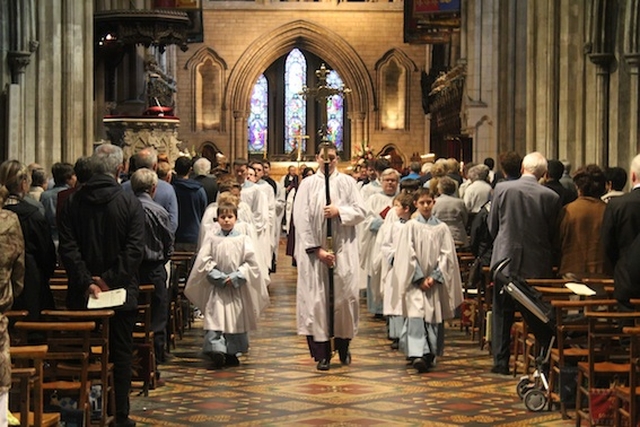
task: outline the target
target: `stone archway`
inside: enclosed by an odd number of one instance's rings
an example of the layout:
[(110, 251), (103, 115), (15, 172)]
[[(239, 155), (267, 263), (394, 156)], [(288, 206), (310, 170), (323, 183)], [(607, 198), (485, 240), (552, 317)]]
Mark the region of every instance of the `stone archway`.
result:
[(349, 117), (352, 141), (362, 141), (368, 138), (369, 113), (375, 105), (373, 83), (364, 63), (356, 51), (342, 37), (323, 26), (303, 20), (297, 20), (282, 26), (258, 39), (244, 52), (235, 65), (230, 74), (225, 95), (225, 108), (231, 115), (232, 124), (231, 129), (231, 158), (247, 157), (247, 120), (249, 113), (251, 92), (257, 78), (269, 65), (295, 47), (301, 48), (327, 60), (330, 66), (339, 73), (344, 83), (352, 91), (345, 96), (350, 109)]

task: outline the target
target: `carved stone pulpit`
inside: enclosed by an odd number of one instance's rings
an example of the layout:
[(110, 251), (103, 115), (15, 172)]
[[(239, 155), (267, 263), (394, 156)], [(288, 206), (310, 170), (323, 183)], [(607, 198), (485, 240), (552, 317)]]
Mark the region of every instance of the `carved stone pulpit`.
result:
[(177, 130), (180, 122), (179, 118), (174, 116), (105, 116), (103, 122), (109, 139), (112, 144), (120, 146), (123, 150), (124, 157), (127, 161), (134, 154), (144, 147), (154, 147), (159, 154), (166, 154), (172, 166), (179, 155)]

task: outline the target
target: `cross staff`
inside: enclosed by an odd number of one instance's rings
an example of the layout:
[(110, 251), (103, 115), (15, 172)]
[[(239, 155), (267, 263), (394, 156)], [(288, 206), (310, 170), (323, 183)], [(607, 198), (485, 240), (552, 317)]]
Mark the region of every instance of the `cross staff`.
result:
[(306, 139), (309, 139), (309, 135), (302, 135), (298, 132), (293, 138), (296, 143), (297, 147), (297, 160), (298, 164), (301, 160), (301, 157), (302, 141)]
[[(343, 96), (351, 90), (346, 88), (333, 88), (328, 86), (326, 78), (329, 73), (324, 64), (315, 73), (318, 79), (316, 87), (311, 89), (305, 86), (300, 94), (305, 99), (312, 96), (320, 105), (321, 119), (320, 128), (318, 131), (323, 146), (324, 156), (325, 193), (327, 206), (331, 204), (330, 187), (330, 171), (328, 149), (330, 143), (327, 137), (327, 100), (331, 97), (337, 95)], [(334, 265), (328, 266), (328, 283), (327, 308), (329, 336), (332, 349), (334, 348), (334, 325), (335, 321), (334, 316)], [(328, 252), (333, 253), (332, 219), (327, 217), (326, 226), (327, 248)]]
[(324, 63), (322, 63), (320, 68), (315, 72), (318, 82), (315, 88), (309, 88), (305, 85), (299, 94), (305, 99), (310, 98), (314, 98), (320, 105), (320, 111), (321, 115), (320, 120), (320, 128), (318, 131), (321, 141), (324, 142), (327, 135), (327, 100), (336, 95), (343, 96), (351, 91), (350, 89), (343, 86), (339, 88), (330, 87), (327, 82), (327, 76), (330, 72), (326, 67)]

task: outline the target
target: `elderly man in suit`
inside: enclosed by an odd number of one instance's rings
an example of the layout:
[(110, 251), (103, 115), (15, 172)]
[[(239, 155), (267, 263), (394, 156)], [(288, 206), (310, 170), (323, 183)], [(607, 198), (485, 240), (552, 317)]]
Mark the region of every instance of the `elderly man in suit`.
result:
[[(535, 278), (551, 277), (553, 264), (552, 237), (555, 232), (555, 225), (561, 207), (560, 198), (554, 191), (539, 184), (539, 179), (547, 172), (547, 161), (541, 153), (533, 152), (524, 157), (521, 168), (522, 175), (518, 180), (500, 182), (496, 186), (488, 221), (489, 230), (494, 238), (493, 251), (491, 261), (492, 267), (505, 258), (511, 258), (510, 262), (503, 271), (508, 277)], [(509, 370), (510, 344), (510, 330), (513, 323), (514, 310), (513, 302), (507, 294), (500, 294), (501, 289), (495, 288), (493, 297), (492, 348), (494, 364), (491, 372), (507, 375)]]
[(631, 161), (630, 174), (632, 189), (629, 193), (618, 197), (611, 198), (605, 210), (601, 232), (605, 253), (614, 268), (614, 279), (615, 285), (614, 296), (623, 306), (628, 305), (630, 298), (640, 298), (640, 287), (631, 279), (636, 275), (631, 272), (637, 260), (636, 245), (631, 245), (640, 233), (640, 153)]

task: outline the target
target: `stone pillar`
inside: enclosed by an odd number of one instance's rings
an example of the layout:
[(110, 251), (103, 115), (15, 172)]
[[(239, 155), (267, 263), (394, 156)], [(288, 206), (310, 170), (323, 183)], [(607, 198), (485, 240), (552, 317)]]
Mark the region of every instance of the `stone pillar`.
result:
[(640, 53), (626, 54), (625, 57), (630, 68), (629, 85), (630, 101), (629, 110), (629, 139), (630, 157), (633, 157), (635, 154), (640, 153), (640, 111), (639, 104), (640, 90), (639, 79)]
[(350, 158), (353, 157), (354, 153), (368, 137), (368, 133), (365, 128), (365, 123), (366, 113), (362, 112), (348, 112), (348, 118), (350, 122), (351, 126), (351, 149)]
[(239, 157), (248, 158), (248, 152), (247, 143), (248, 139), (247, 126), (247, 119), (248, 115), (246, 111), (239, 111), (237, 110), (233, 112), (234, 122), (230, 157), (230, 161), (232, 161)]
[(594, 53), (589, 55), (589, 59), (597, 66), (596, 81), (596, 124), (596, 130), (594, 147), (596, 155), (595, 160), (595, 164), (605, 165), (609, 165), (609, 108), (610, 102), (609, 97), (610, 69), (610, 65), (614, 58), (613, 54), (605, 53)]

